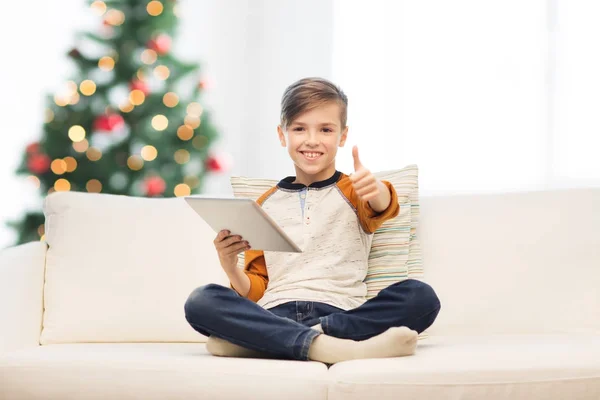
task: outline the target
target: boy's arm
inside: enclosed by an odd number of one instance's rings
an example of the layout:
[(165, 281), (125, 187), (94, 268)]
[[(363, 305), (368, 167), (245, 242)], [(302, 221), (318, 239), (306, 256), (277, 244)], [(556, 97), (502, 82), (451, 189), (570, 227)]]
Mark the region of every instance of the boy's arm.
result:
[(379, 229), (384, 222), (395, 217), (399, 214), (400, 208), (396, 191), (389, 181), (377, 181), (383, 187), (380, 190), (380, 197), (384, 193), (390, 198), (386, 201), (380, 199), (381, 202), (384, 202), (386, 207), (382, 209), (375, 209), (372, 204), (372, 201), (365, 201), (361, 199), (357, 199), (357, 209), (360, 221), (367, 232), (372, 233)]
[(347, 176), (338, 182), (338, 186), (342, 192), (357, 211), (358, 217), (362, 227), (367, 233), (373, 233), (386, 221), (395, 217), (399, 214), (400, 208), (396, 191), (389, 181), (379, 181), (383, 188), (381, 191), (386, 191), (389, 196), (387, 207), (380, 212), (376, 211), (372, 206), (370, 201), (361, 199), (355, 190), (350, 179)]
[(228, 275), (232, 288), (241, 295), (248, 298), (256, 303), (263, 296), (268, 284), (268, 277), (264, 255), (263, 251), (253, 250), (249, 250), (245, 252), (245, 265), (244, 272), (237, 268)]

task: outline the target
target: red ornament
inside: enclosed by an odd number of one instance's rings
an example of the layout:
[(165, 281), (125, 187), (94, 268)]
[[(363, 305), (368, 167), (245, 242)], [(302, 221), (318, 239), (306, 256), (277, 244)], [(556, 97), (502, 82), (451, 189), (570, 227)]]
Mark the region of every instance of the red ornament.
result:
[(144, 185), (146, 192), (146, 196), (155, 196), (163, 194), (166, 189), (166, 185), (164, 180), (159, 176), (152, 176), (144, 179)]
[(51, 161), (49, 157), (45, 154), (31, 154), (27, 162), (28, 169), (35, 174), (42, 174), (48, 171), (50, 167)]
[(26, 151), (29, 155), (30, 154), (38, 153), (40, 149), (40, 146), (38, 142), (35, 142), (30, 144), (26, 147)]
[(130, 84), (130, 90), (138, 90), (142, 91), (147, 96), (150, 91), (147, 84), (143, 81), (139, 80), (135, 79), (137, 80), (133, 80)]
[(148, 41), (147, 46), (150, 49), (156, 51), (159, 55), (163, 55), (169, 52), (171, 47), (171, 37), (165, 34), (161, 34)]
[(101, 115), (96, 118), (94, 122), (94, 130), (106, 132), (112, 132), (123, 127), (125, 123), (123, 117), (119, 114), (109, 114), (107, 115)]
[(217, 155), (213, 155), (209, 156), (206, 160), (206, 168), (210, 171), (215, 173), (219, 173), (224, 172), (230, 168), (231, 162), (230, 157), (226, 156), (226, 154), (221, 154)]

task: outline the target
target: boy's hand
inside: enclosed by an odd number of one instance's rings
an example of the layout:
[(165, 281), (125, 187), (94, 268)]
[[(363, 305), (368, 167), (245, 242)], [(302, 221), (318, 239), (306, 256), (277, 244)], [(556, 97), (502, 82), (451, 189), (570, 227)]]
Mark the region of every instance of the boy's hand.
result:
[(230, 235), (230, 231), (226, 230), (221, 230), (213, 241), (218, 254), (221, 265), (225, 272), (230, 272), (236, 268), (238, 260), (238, 254), (251, 248), (247, 241), (243, 241), (241, 236), (237, 235)]
[(351, 174), (349, 177), (356, 193), (363, 201), (369, 201), (378, 198), (381, 192), (381, 188), (378, 181), (372, 173), (362, 165), (359, 159), (357, 146), (354, 146), (352, 152), (354, 163), (354, 167), (355, 173)]

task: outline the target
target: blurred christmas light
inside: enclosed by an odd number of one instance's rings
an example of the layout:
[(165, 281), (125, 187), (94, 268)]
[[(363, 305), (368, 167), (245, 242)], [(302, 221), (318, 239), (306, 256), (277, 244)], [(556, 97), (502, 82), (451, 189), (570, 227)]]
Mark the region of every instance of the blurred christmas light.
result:
[(157, 149), (153, 146), (149, 145), (145, 145), (141, 150), (141, 157), (146, 161), (151, 161), (157, 158)]
[(122, 11), (115, 9), (110, 9), (112, 10), (108, 10), (106, 14), (104, 19), (107, 24), (114, 26), (119, 26), (123, 24), (125, 20), (125, 15)]
[(69, 129), (68, 134), (69, 138), (74, 142), (80, 142), (80, 141), (84, 140), (86, 134), (85, 130), (82, 126), (78, 125), (74, 125)]
[(106, 11), (107, 7), (105, 3), (102, 1), (94, 1), (91, 5), (92, 10), (98, 15), (103, 15)]
[(137, 171), (141, 169), (142, 169), (144, 163), (143, 159), (139, 156), (135, 155), (133, 155), (128, 158), (127, 163), (128, 167), (132, 170)]
[(76, 93), (72, 95), (70, 100), (69, 103), (69, 104), (74, 105), (78, 103), (80, 99), (80, 97), (78, 93)]
[(170, 72), (169, 68), (163, 65), (159, 65), (161, 66), (157, 66), (154, 70), (154, 74), (156, 78), (160, 80), (165, 80), (169, 78)]
[(134, 105), (129, 102), (128, 100), (128, 102), (119, 106), (119, 108), (122, 112), (127, 113), (131, 112), (134, 108)]
[(69, 129), (68, 134), (69, 138), (74, 142), (78, 142), (82, 141), (85, 137), (86, 133), (84, 128), (82, 126), (78, 125), (74, 125)]
[(101, 70), (106, 71), (110, 71), (114, 68), (115, 62), (113, 58), (108, 56), (103, 56), (98, 62), (98, 66)]
[(51, 109), (47, 109), (45, 110), (44, 121), (45, 123), (49, 123), (53, 121), (54, 119), (54, 113)]
[(145, 100), (145, 95), (141, 90), (137, 89), (130, 91), (129, 99), (132, 104), (136, 106), (141, 105)]
[(54, 100), (57, 105), (63, 107), (69, 104), (71, 96), (68, 97), (57, 94), (55, 95), (54, 96)]
[(201, 116), (203, 112), (203, 106), (196, 102), (193, 102), (188, 105), (186, 110), (189, 115), (200, 117)]
[(158, 131), (162, 131), (166, 129), (168, 126), (168, 120), (166, 116), (160, 114), (153, 117), (152, 120), (151, 124), (154, 129)]
[(27, 181), (28, 180), (34, 185), (36, 189), (40, 187), (40, 182), (39, 178), (34, 175), (31, 175), (27, 177)]
[(184, 183), (188, 185), (189, 187), (194, 188), (198, 187), (200, 183), (200, 179), (196, 176), (191, 175), (189, 176), (184, 177)]
[(40, 237), (44, 236), (45, 232), (45, 229), (44, 224), (40, 224), (42, 225), (39, 225), (37, 230), (38, 234)]
[(173, 12), (175, 16), (179, 18), (180, 16), (179, 7), (177, 4), (173, 6)]
[(180, 149), (175, 152), (174, 157), (175, 161), (179, 164), (184, 164), (188, 162), (190, 158), (190, 154), (187, 150), (183, 149)]
[(56, 180), (54, 184), (54, 188), (57, 192), (64, 191), (68, 191), (71, 189), (71, 185), (69, 181), (63, 178)]
[(186, 125), (190, 127), (190, 128), (195, 129), (199, 127), (201, 123), (200, 118), (197, 116), (191, 115), (187, 115), (184, 119), (185, 126)]
[[(141, 67), (136, 73), (136, 75), (138, 79), (138, 81), (142, 81), (144, 80), (146, 76), (144, 71)], [(139, 89), (141, 90), (146, 94), (147, 92), (145, 90)]]
[(82, 94), (87, 95), (85, 96), (90, 96), (94, 94), (96, 90), (96, 84), (91, 80), (85, 80), (83, 81), (82, 81), (79, 88)]
[(190, 127), (186, 125), (183, 125), (179, 127), (177, 131), (177, 135), (180, 139), (185, 141), (189, 140), (193, 137), (194, 131)]
[(156, 62), (157, 58), (157, 52), (151, 49), (147, 49), (142, 52), (140, 57), (143, 63), (149, 65), (150, 65)]
[(177, 95), (173, 92), (167, 92), (163, 97), (163, 102), (167, 107), (171, 108), (175, 107), (179, 103), (179, 99)]
[(151, 1), (148, 3), (146, 8), (149, 15), (153, 16), (157, 16), (161, 14), (162, 13), (164, 8), (162, 3), (159, 1), (153, 0), (155, 1)]
[(175, 196), (179, 197), (184, 196), (189, 196), (191, 193), (191, 188), (187, 185), (188, 184), (182, 183), (175, 186), (174, 191)]
[(53, 173), (57, 175), (61, 175), (65, 173), (67, 170), (67, 163), (62, 159), (56, 159), (52, 161), (51, 165), (51, 169)]
[(197, 136), (193, 139), (192, 144), (196, 149), (200, 150), (204, 148), (208, 142), (208, 139), (204, 136), (201, 135)]
[(80, 153), (86, 152), (89, 146), (87, 139), (83, 139), (83, 140), (78, 142), (74, 142), (72, 146), (74, 149), (76, 151)]
[(86, 154), (87, 158), (91, 161), (96, 161), (100, 160), (102, 156), (102, 152), (98, 149), (94, 147), (90, 147), (86, 152)]
[(44, 241), (45, 239), (45, 235), (43, 235), (40, 239), (40, 241)]
[(86, 190), (91, 193), (100, 193), (102, 189), (102, 184), (99, 180), (95, 179), (90, 179), (86, 184)]
[(77, 162), (75, 158), (71, 156), (67, 156), (69, 157), (65, 157), (64, 160), (66, 164), (66, 171), (69, 172), (69, 173), (74, 171), (77, 167)]
[(71, 96), (77, 93), (77, 88), (78, 90), (77, 84), (73, 81), (70, 80), (66, 82), (66, 95)]
[(158, 54), (163, 55), (167, 54), (170, 50), (172, 41), (170, 36), (166, 34), (161, 34), (148, 41), (147, 46), (150, 49), (154, 50)]

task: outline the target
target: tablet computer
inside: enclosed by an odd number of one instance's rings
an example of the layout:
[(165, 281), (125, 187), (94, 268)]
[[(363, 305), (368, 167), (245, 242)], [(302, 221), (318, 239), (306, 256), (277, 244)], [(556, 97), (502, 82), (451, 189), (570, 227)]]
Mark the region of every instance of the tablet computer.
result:
[(248, 242), (253, 250), (288, 252), (303, 252), (271, 217), (252, 199), (242, 198), (222, 198), (198, 196), (185, 196), (185, 200), (191, 207), (216, 233), (225, 229), (230, 231), (232, 235), (239, 235)]

